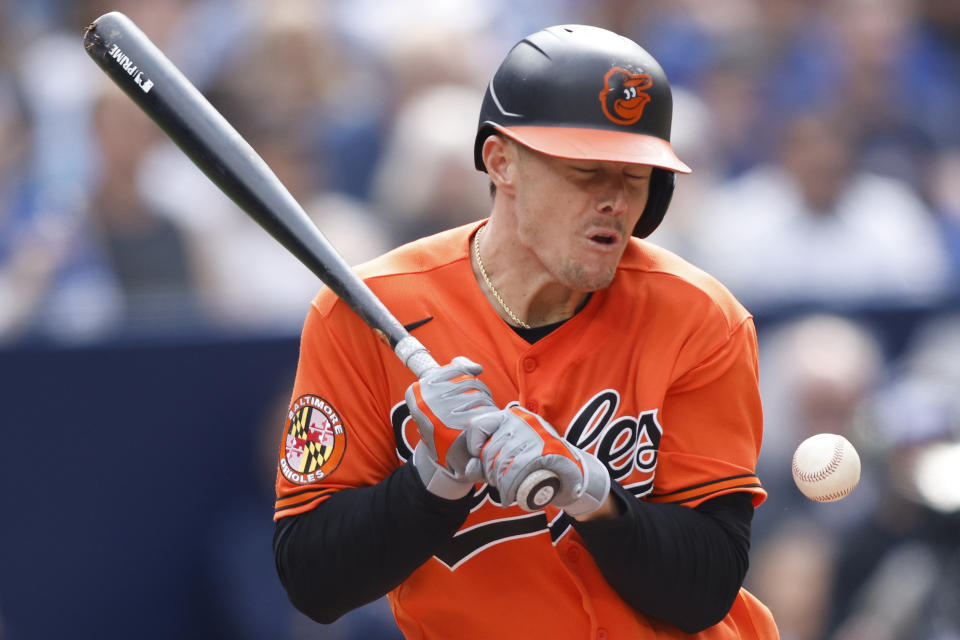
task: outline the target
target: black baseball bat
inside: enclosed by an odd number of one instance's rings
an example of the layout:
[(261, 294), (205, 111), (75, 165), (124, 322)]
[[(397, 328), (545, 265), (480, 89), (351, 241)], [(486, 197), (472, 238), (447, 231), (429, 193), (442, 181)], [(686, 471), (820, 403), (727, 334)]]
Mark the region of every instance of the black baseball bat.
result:
[[(83, 40), (86, 51), (100, 67), (180, 148), (226, 195), (294, 255), (386, 341), (400, 359), (418, 378), (438, 364), (423, 345), (408, 332), (336, 251), (261, 157), (145, 34), (125, 14), (110, 12), (98, 18), (85, 29)], [(524, 481), (518, 494), (526, 497), (520, 506), (530, 511), (541, 508), (551, 501), (559, 482), (551, 472), (535, 472)]]

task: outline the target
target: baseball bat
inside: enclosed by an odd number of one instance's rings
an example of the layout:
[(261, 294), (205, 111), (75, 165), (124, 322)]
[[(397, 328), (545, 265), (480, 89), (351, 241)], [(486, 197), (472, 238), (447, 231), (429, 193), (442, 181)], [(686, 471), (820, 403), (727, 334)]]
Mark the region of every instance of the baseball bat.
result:
[[(165, 132), (170, 138), (224, 193), (317, 276), (393, 349), (398, 358), (418, 377), (439, 365), (424, 346), (410, 334), (343, 259), (261, 157), (145, 34), (125, 14), (114, 11), (99, 17), (85, 29), (83, 39), (86, 52), (122, 91)], [(541, 470), (533, 473), (522, 483), (518, 496), (519, 505), (526, 510), (542, 509), (553, 497), (560, 483), (553, 473)]]

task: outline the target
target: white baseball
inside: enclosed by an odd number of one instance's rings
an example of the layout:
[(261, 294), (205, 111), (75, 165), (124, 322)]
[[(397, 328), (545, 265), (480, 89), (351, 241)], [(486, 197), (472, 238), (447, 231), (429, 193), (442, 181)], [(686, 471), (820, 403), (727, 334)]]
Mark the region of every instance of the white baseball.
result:
[(841, 435), (824, 433), (809, 437), (800, 444), (793, 455), (792, 470), (795, 483), (800, 491), (809, 499), (821, 502), (831, 502), (843, 498), (855, 488), (859, 480), (861, 471), (861, 463), (858, 453), (850, 442)]

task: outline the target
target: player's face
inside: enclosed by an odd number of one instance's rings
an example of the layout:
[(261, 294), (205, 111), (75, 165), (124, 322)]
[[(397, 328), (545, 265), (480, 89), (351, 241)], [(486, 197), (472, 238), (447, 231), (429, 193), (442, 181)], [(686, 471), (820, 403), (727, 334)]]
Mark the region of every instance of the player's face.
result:
[(652, 166), (609, 162), (573, 160), (551, 157), (521, 147), (518, 154), (517, 207), (519, 241), (534, 255), (558, 283), (578, 291), (594, 291), (609, 285), (637, 222), (642, 214), (648, 198)]

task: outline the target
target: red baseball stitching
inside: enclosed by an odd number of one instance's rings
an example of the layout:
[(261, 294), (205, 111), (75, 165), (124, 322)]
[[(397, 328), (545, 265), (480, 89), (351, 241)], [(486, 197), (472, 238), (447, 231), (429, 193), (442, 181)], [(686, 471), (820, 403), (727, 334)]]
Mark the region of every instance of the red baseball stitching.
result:
[(838, 468), (843, 456), (844, 440), (838, 440), (835, 446), (832, 458), (827, 465), (820, 470), (814, 473), (805, 472), (799, 469), (795, 454), (792, 465), (794, 476), (798, 479), (805, 482), (815, 482), (823, 480), (833, 473)]
[(811, 499), (822, 502), (828, 502), (836, 500), (842, 498), (848, 494), (852, 491), (852, 487), (845, 490), (832, 493), (821, 496), (816, 496)]

